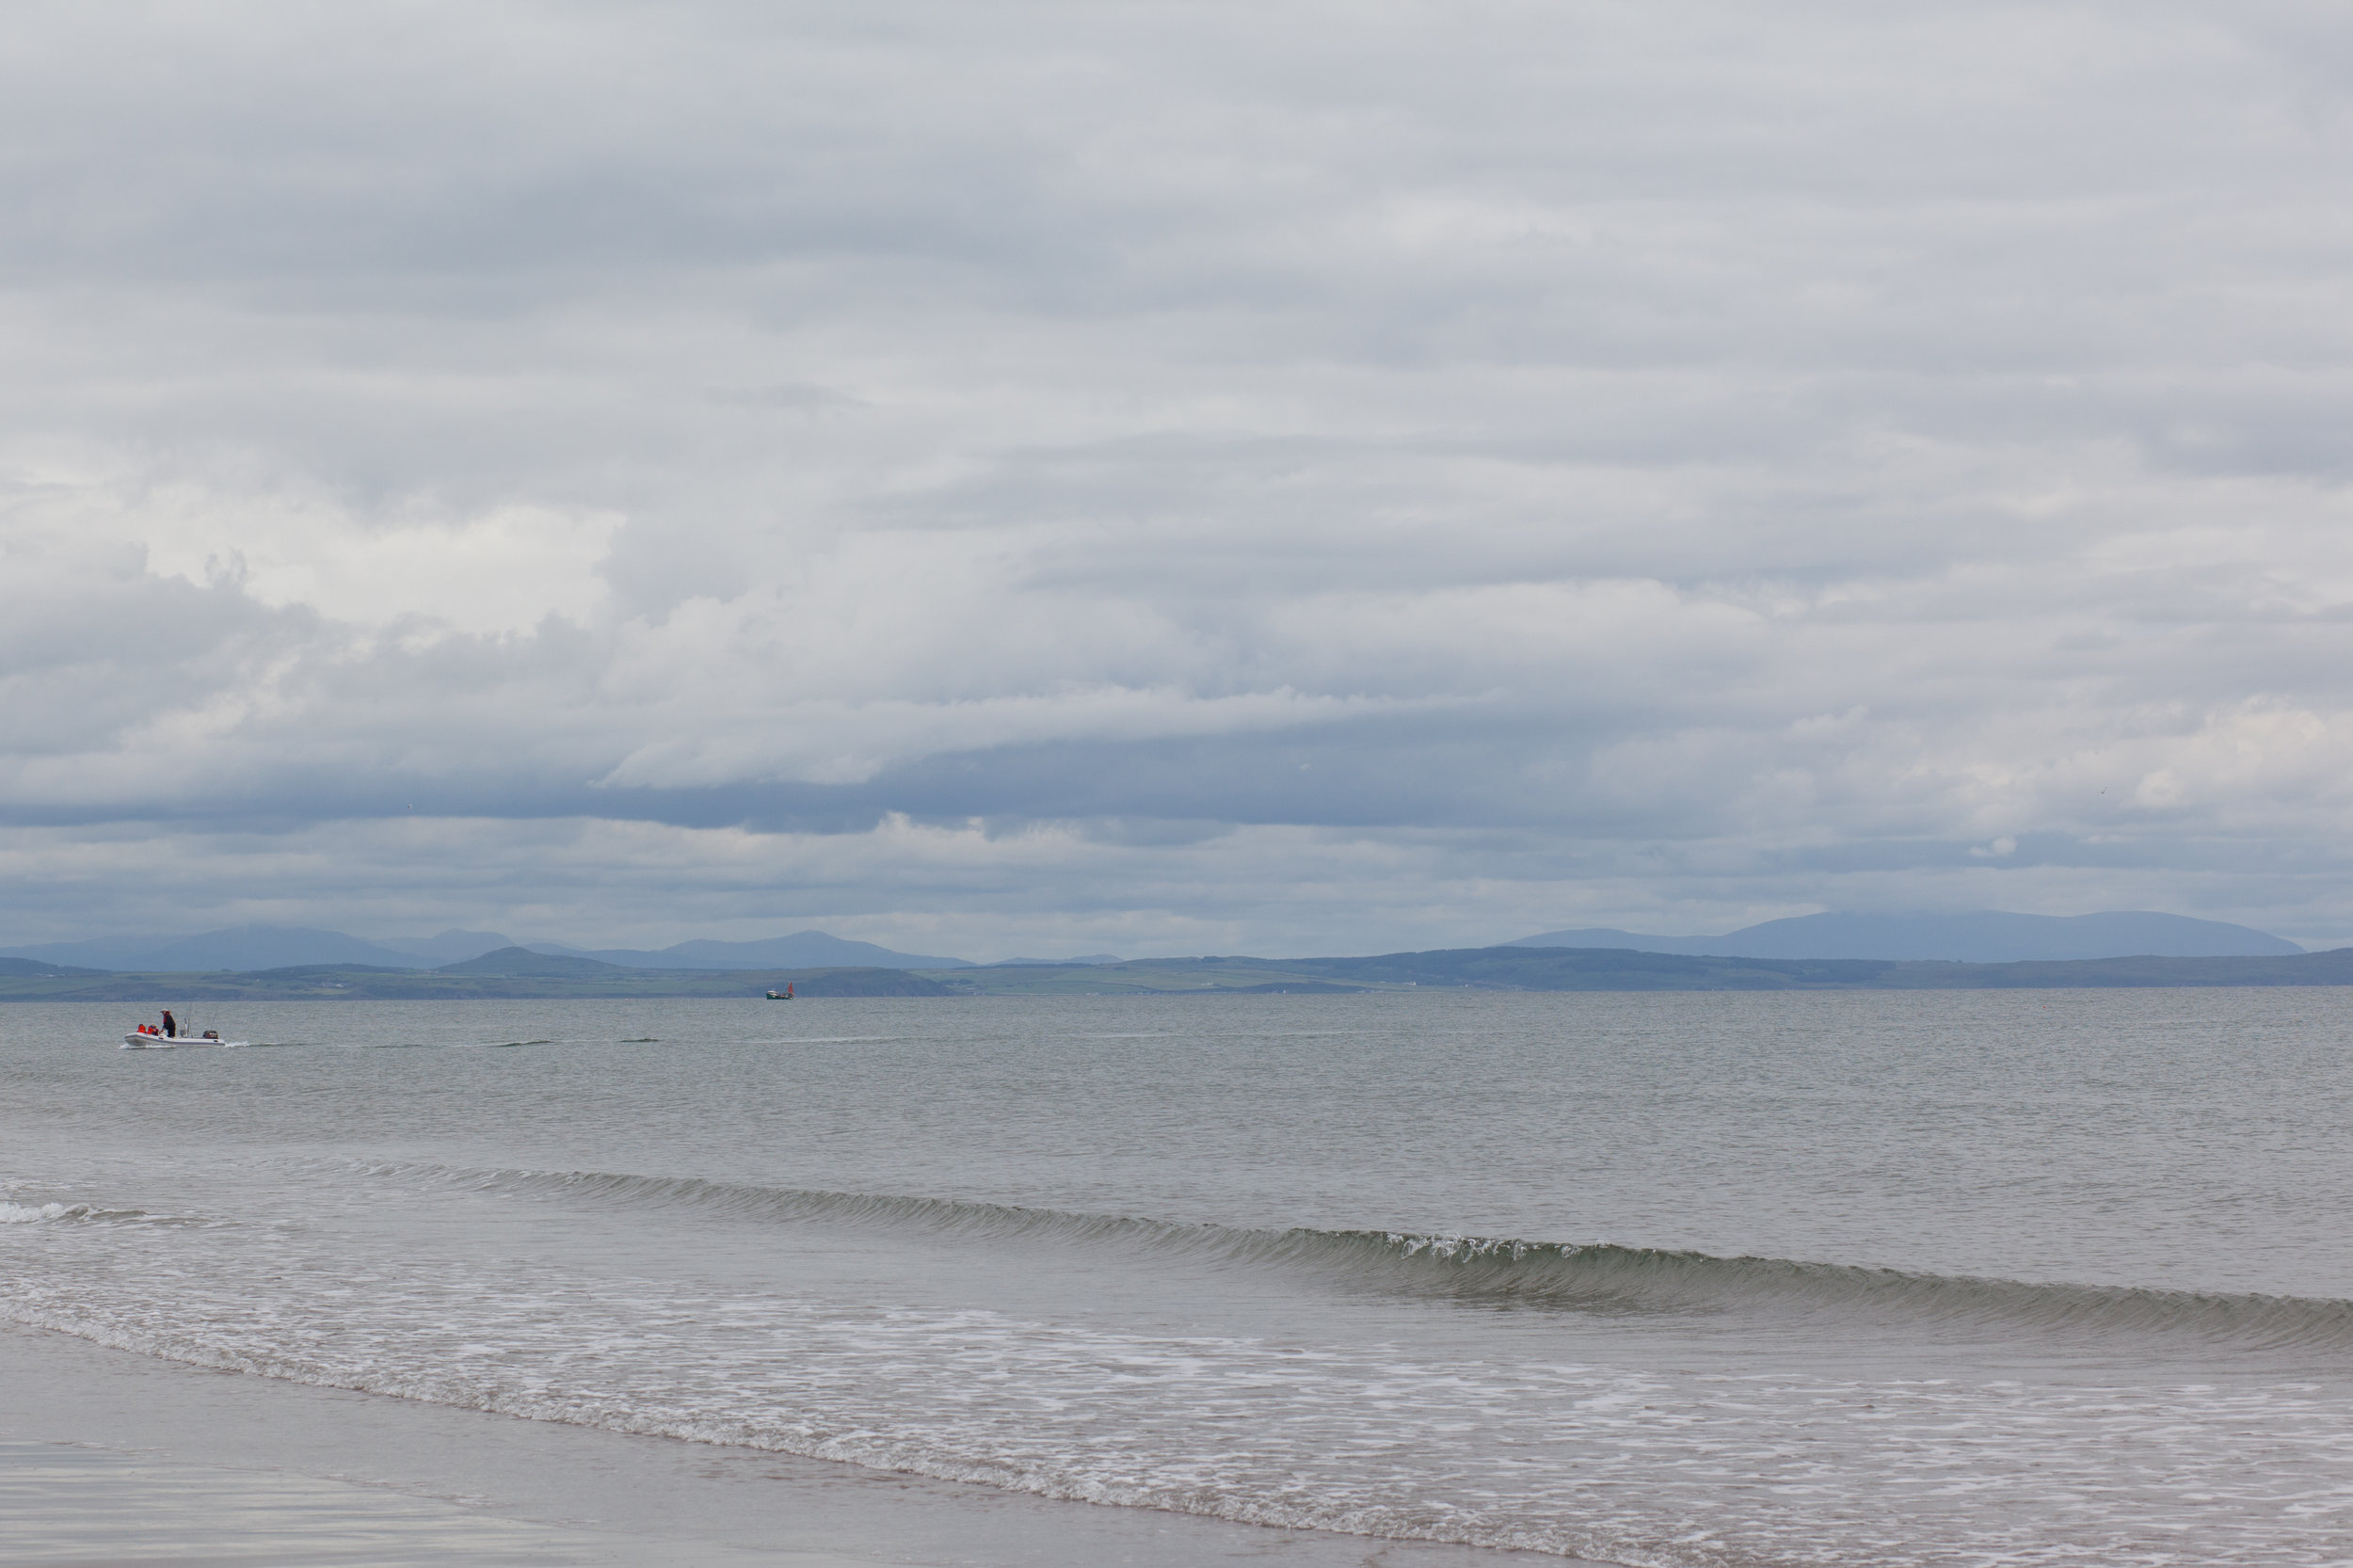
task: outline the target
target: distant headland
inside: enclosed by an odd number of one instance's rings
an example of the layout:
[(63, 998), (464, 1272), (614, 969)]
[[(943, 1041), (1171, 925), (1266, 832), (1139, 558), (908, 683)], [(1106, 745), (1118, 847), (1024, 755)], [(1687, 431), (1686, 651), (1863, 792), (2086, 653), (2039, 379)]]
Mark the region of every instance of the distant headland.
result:
[(1721, 936), (1660, 936), (1607, 928), (1560, 930), (1517, 939), (1509, 945), (1537, 948), (1606, 949), (1745, 958), (1919, 960), (1988, 964), (2129, 957), (2292, 956), (2306, 951), (2297, 943), (2248, 926), (2150, 911), (2112, 911), (2064, 917), (1985, 910), (1952, 913), (1825, 913), (1770, 920)]
[(2132, 988), (2353, 984), (2353, 951), (2214, 955), (2136, 954), (2095, 958), (1985, 963), (1895, 958), (1781, 958), (1648, 952), (1632, 949), (1521, 944), (1347, 957), (1276, 959), (1235, 956), (1059, 963), (1037, 961), (925, 969), (860, 965), (764, 969), (640, 967), (515, 946), (432, 968), (331, 963), (242, 970), (114, 972), (20, 957), (0, 959), (0, 1000), (173, 1002), (280, 1000), (480, 1000), (504, 998), (756, 998), (790, 984), (801, 998), (1309, 994), (1452, 990), (1595, 992)]
[[(586, 949), (548, 941), (516, 941), (497, 931), (449, 929), (431, 936), (367, 938), (328, 929), (256, 924), (173, 936), (130, 936), (0, 948), (0, 957), (58, 968), (148, 974), (318, 968), (460, 972), (488, 955), (500, 954), (501, 973), (554, 973), (553, 968), (531, 968), (519, 952), (634, 970), (776, 972), (858, 968), (931, 972), (986, 968), (1113, 968), (1123, 963), (1115, 953), (1096, 952), (1061, 959), (1016, 957), (982, 964), (967, 958), (907, 952), (812, 929), (758, 940), (687, 939), (661, 949)], [(1825, 913), (1767, 921), (1720, 936), (1656, 936), (1610, 928), (1565, 928), (1496, 944), (1532, 949), (1609, 950), (1721, 958), (1929, 961), (1982, 964), (2140, 957), (2289, 957), (2305, 951), (2296, 943), (2251, 927), (2156, 912), (2106, 912), (2063, 917), (1993, 911), (1956, 913)]]

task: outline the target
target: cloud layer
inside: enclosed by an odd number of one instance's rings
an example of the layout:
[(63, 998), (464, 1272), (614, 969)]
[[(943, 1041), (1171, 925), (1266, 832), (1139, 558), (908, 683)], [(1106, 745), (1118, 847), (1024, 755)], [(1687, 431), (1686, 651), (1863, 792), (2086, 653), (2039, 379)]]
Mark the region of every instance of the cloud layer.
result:
[(937, 951), (1304, 951), (1484, 941), (1567, 924), (1705, 930), (1826, 906), (2169, 907), (2306, 936), (2353, 936), (2344, 841), (2353, 773), (2349, 121), (2353, 23), (2322, 5), (1875, 8), (1871, 6), (760, 6), (30, 8), (0, 58), (0, 792), (11, 941), (280, 918), (379, 932), (460, 922), (601, 943), (758, 934), (785, 920)]

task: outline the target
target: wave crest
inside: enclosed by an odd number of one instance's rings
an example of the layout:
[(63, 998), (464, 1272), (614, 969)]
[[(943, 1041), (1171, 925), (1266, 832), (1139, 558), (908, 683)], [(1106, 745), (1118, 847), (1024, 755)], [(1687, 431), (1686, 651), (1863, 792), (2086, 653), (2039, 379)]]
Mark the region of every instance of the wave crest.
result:
[(2241, 1350), (2353, 1348), (2353, 1300), (2025, 1281), (1689, 1251), (1376, 1229), (1265, 1228), (1193, 1224), (947, 1199), (761, 1186), (620, 1174), (376, 1165), (371, 1174), (428, 1176), (468, 1188), (554, 1200), (692, 1209), (710, 1215), (776, 1223), (818, 1223), (927, 1231), (966, 1240), (1031, 1240), (1072, 1246), (1113, 1247), (1197, 1260), (1208, 1266), (1252, 1266), (1316, 1273), (1345, 1288), (1600, 1315), (1903, 1320), (1993, 1336), (2137, 1334), (2187, 1336)]
[(108, 1221), (147, 1218), (143, 1211), (108, 1209), (86, 1203), (69, 1204), (54, 1201), (33, 1205), (0, 1199), (0, 1224), (10, 1224), (80, 1221)]

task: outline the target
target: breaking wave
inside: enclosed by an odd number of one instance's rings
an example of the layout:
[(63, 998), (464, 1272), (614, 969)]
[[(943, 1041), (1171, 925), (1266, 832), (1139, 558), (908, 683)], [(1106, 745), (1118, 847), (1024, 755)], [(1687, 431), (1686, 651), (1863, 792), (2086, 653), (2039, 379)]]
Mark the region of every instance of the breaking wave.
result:
[(26, 1224), (83, 1217), (88, 1211), (88, 1206), (69, 1206), (55, 1202), (40, 1205), (26, 1205), (10, 1202), (0, 1202), (0, 1224)]
[(138, 1220), (149, 1218), (143, 1211), (128, 1209), (104, 1209), (89, 1204), (67, 1204), (54, 1201), (37, 1204), (28, 1204), (0, 1200), (0, 1224), (34, 1224), (51, 1222)]
[(1196, 1260), (1209, 1267), (1253, 1266), (1314, 1272), (1344, 1288), (1601, 1315), (1817, 1319), (1837, 1317), (1931, 1322), (1945, 1331), (1991, 1336), (2174, 1336), (2242, 1351), (2353, 1349), (2353, 1301), (1949, 1275), (1857, 1265), (1625, 1246), (1371, 1229), (1266, 1228), (1194, 1224), (944, 1199), (785, 1188), (608, 1173), (370, 1165), (369, 1174), (420, 1176), (472, 1190), (580, 1203), (688, 1208), (716, 1217), (923, 1230), (966, 1240), (1016, 1240), (1126, 1249)]

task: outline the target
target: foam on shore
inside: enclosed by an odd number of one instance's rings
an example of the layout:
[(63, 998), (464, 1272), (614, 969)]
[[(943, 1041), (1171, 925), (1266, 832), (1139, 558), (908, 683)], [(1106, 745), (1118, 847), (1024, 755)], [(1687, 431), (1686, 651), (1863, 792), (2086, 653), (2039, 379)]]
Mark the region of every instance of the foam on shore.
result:
[[(1047, 1501), (788, 1456), (612, 1433), (207, 1370), (106, 1348), (56, 1333), (0, 1324), (0, 1560), (14, 1568), (872, 1568), (952, 1562), (984, 1568), (1091, 1568), (1102, 1562), (1169, 1568), (1246, 1557), (1273, 1568), (1353, 1568), (1365, 1560), (1365, 1541)], [(1397, 1542), (1383, 1556), (1393, 1568), (1497, 1568), (1525, 1560), (1565, 1568), (1561, 1559)]]

